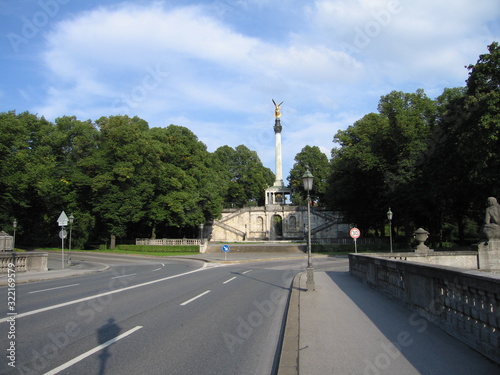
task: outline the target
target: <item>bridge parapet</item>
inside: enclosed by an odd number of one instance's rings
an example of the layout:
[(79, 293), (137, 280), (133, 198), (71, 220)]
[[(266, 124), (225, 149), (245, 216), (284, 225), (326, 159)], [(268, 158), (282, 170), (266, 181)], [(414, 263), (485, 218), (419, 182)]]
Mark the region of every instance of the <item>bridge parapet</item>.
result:
[(402, 301), (410, 308), (451, 335), (460, 340), (500, 365), (500, 275), (495, 273), (472, 270), (466, 270), (450, 267), (415, 263), (411, 261), (388, 259), (372, 255), (349, 254), (349, 261), (350, 275)]
[(38, 271), (47, 271), (48, 267), (47, 260), (48, 262), (48, 254), (41, 252), (2, 252), (0, 255), (0, 274), (7, 273), (9, 269), (13, 269), (8, 265), (13, 264), (15, 265), (15, 272)]

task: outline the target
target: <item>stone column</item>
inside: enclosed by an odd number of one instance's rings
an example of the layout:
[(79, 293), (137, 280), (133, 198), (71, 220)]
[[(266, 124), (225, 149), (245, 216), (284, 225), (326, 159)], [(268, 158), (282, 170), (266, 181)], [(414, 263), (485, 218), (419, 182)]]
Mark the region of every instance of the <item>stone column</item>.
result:
[(282, 171), (282, 160), (281, 139), (281, 135), (282, 127), (279, 118), (276, 118), (274, 127), (275, 135), (275, 166), (276, 180), (274, 186), (280, 187), (284, 186)]

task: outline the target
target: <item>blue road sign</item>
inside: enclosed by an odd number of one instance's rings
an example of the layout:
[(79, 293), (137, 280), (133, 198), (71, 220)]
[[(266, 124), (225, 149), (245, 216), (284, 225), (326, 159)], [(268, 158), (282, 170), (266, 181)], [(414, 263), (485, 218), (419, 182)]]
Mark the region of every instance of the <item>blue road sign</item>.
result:
[(230, 248), (230, 246), (228, 245), (223, 245), (222, 248), (222, 252), (226, 252), (225, 253), (229, 252)]

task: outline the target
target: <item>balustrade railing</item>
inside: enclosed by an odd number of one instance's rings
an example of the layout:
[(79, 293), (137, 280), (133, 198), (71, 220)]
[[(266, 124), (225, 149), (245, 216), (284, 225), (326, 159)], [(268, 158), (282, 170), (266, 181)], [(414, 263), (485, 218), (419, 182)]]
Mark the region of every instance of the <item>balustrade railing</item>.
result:
[(178, 245), (183, 246), (193, 245), (197, 246), (202, 243), (200, 239), (136, 239), (136, 245), (142, 245), (165, 246), (174, 246)]
[(494, 273), (462, 270), (455, 268), (413, 263), (401, 260), (385, 259), (374, 256), (350, 254), (349, 259), (351, 275), (374, 287), (382, 290), (401, 300), (412, 309), (453, 336), (477, 350), (496, 362), (500, 364), (500, 275)]

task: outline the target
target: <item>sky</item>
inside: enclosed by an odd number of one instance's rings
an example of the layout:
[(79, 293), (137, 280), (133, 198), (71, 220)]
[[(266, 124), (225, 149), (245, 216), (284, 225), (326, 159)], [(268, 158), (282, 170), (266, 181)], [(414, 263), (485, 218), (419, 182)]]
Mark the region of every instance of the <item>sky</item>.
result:
[(275, 172), (274, 121), (274, 100), (281, 103), (283, 175), (287, 177), (297, 154), (306, 146), (317, 146), (330, 158), (334, 135), (369, 113), (376, 112), (380, 97), (393, 91), (414, 92), (421, 87), (431, 99), (439, 96), (446, 87), (464, 87), (468, 74), (467, 65), (475, 63), (493, 41), (500, 41), (500, 2), (496, 0), (219, 0), (122, 1), (108, 0), (1, 0), (0, 5), (0, 72), (0, 111), (32, 112), (52, 121), (61, 116), (75, 116), (81, 120), (95, 120), (103, 116), (122, 115), (137, 116), (147, 121), (150, 127), (164, 127), (173, 124), (189, 128), (212, 152), (224, 145), (235, 147), (242, 144), (257, 152), (264, 165)]

